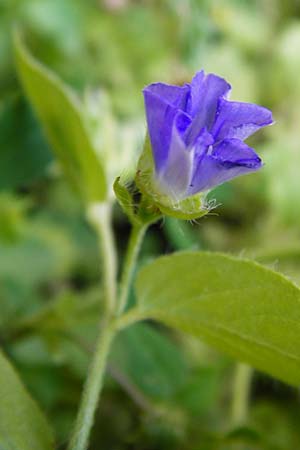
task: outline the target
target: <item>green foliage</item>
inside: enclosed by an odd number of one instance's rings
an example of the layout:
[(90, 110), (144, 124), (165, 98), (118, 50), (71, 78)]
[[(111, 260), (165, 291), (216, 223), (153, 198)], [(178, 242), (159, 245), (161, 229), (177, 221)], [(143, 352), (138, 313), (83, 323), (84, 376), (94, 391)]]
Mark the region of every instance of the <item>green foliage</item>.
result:
[(7, 193), (2, 193), (0, 196), (0, 243), (13, 243), (17, 241), (20, 236), (22, 232), (22, 228), (25, 223), (24, 217), (25, 213), (29, 206), (27, 201), (23, 199), (19, 198)]
[(5, 99), (0, 106), (0, 190), (21, 187), (25, 184), (31, 184), (38, 178), (45, 174), (46, 169), (52, 159), (49, 149), (40, 131), (36, 126), (36, 122), (30, 109), (23, 99), (18, 97), (13, 97)]
[(96, 329), (98, 321), (98, 317), (103, 314), (102, 307), (102, 298), (103, 294), (101, 288), (95, 287), (85, 291), (80, 295), (73, 291), (68, 290), (62, 293), (56, 298), (25, 319), (20, 325), (24, 328), (33, 330), (50, 337), (65, 336), (71, 338), (75, 336), (81, 337), (88, 347), (90, 342), (89, 335), (93, 337), (96, 333)]
[(63, 276), (69, 269), (73, 263), (73, 251), (68, 238), (61, 230), (50, 224), (39, 221), (24, 224), (21, 232), (15, 242), (9, 244), (0, 240), (0, 277), (17, 279), (22, 284), (30, 286), (52, 280), (53, 277), (58, 278)]
[(31, 398), (23, 386), (16, 372), (2, 353), (0, 353), (0, 395), (1, 399), (0, 408), (0, 445), (1, 449), (6, 450), (18, 449), (19, 450), (49, 450), (53, 449), (53, 434), (46, 420), (37, 406)]
[(134, 384), (146, 394), (152, 397), (160, 399), (170, 398), (182, 385), (186, 379), (187, 373), (187, 368), (181, 352), (176, 347), (169, 338), (154, 328), (143, 324), (137, 324), (123, 331), (117, 339), (113, 349), (111, 363), (123, 373), (125, 373)]
[(298, 336), (299, 332), (298, 321), (300, 312), (299, 303), (300, 290), (281, 275), (252, 262), (219, 254), (207, 253), (181, 253), (161, 258), (142, 269), (137, 279), (138, 316), (159, 320), (182, 331), (188, 332), (230, 355), (291, 384), (298, 385), (300, 380)]
[(82, 116), (80, 103), (72, 92), (64, 86), (58, 78), (33, 58), (25, 47), (19, 34), (15, 33), (15, 52), (18, 71), (25, 90), (44, 128), (48, 138), (62, 166), (66, 177), (74, 188), (83, 195), (84, 201), (89, 202), (105, 201), (106, 196), (106, 185), (104, 169), (93, 147)]

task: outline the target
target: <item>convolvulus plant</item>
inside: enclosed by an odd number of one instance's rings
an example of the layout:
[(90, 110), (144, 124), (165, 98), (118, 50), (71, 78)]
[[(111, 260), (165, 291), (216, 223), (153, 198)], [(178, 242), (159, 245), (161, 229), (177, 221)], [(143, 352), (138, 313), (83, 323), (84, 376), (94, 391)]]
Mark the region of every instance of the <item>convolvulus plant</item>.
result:
[[(282, 275), (252, 261), (217, 253), (184, 251), (161, 257), (147, 264), (134, 276), (140, 246), (148, 226), (166, 216), (187, 220), (203, 217), (211, 208), (206, 196), (210, 189), (235, 177), (255, 171), (262, 167), (261, 158), (243, 141), (260, 128), (273, 123), (270, 110), (257, 105), (230, 101), (228, 97), (230, 86), (225, 80), (213, 74), (197, 73), (191, 82), (180, 87), (158, 83), (145, 87), (144, 94), (148, 131), (143, 151), (136, 166), (124, 173), (114, 149), (110, 152), (98, 151), (95, 147), (81, 103), (57, 78), (31, 56), (18, 33), (15, 37), (15, 59), (21, 83), (42, 124), (66, 178), (84, 203), (88, 220), (99, 236), (99, 250), (101, 254), (105, 310), (99, 317), (99, 334), (85, 384), (74, 430), (70, 432), (69, 450), (86, 450), (100, 396), (108, 357), (113, 341), (121, 330), (137, 322), (150, 319), (190, 334), (234, 358), (291, 384), (298, 385), (300, 381), (300, 290)], [(4, 387), (8, 377), (15, 387), (6, 396), (10, 413), (0, 424), (5, 423), (6, 430), (1, 434), (0, 443), (14, 443), (11, 448), (49, 450), (54, 448), (50, 431), (41, 413), (28, 398), (8, 363), (1, 356), (0, 379)], [(131, 233), (119, 281), (117, 277), (118, 265), (111, 222), (111, 209), (116, 198), (131, 223)], [(241, 410), (239, 400), (244, 398), (248, 375), (242, 366), (237, 382), (237, 411)], [(128, 307), (129, 290), (133, 282), (135, 289), (136, 305)]]

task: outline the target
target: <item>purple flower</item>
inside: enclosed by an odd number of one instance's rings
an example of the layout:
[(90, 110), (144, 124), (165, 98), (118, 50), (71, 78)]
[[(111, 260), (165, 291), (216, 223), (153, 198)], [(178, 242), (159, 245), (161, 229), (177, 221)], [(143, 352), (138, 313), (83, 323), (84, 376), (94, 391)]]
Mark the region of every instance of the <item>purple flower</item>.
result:
[(215, 186), (238, 176), (258, 170), (262, 165), (262, 161), (252, 148), (242, 141), (262, 127), (272, 124), (272, 113), (267, 108), (253, 104), (231, 101), (227, 99), (231, 87), (224, 79), (212, 74), (206, 74), (201, 70), (194, 77), (191, 83), (183, 86), (176, 86), (159, 83), (152, 84), (143, 89), (148, 127), (155, 167), (155, 178), (162, 192), (177, 200), (181, 200), (200, 192), (207, 191)]

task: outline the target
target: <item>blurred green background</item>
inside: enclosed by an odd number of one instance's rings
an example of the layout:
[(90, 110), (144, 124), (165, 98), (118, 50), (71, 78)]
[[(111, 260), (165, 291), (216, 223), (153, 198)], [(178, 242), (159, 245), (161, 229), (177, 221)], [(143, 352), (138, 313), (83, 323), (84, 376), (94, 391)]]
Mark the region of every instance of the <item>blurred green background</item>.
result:
[[(296, 0), (139, 0), (0, 0), (0, 343), (11, 358), (29, 390), (45, 411), (56, 431), (58, 449), (64, 449), (76, 411), (97, 327), (97, 318), (101, 300), (100, 267), (95, 236), (86, 221), (82, 205), (63, 179), (60, 169), (18, 81), (14, 65), (11, 32), (16, 23), (25, 29), (32, 54), (55, 72), (83, 98), (84, 111), (97, 140), (119, 151), (119, 167), (128, 170), (141, 149), (145, 128), (141, 89), (151, 81), (178, 83), (189, 81), (194, 72), (202, 68), (225, 77), (233, 86), (232, 99), (259, 103), (273, 109), (276, 124), (248, 140), (264, 158), (265, 166), (260, 172), (223, 185), (210, 194), (217, 206), (210, 215), (196, 223), (184, 223), (169, 219), (151, 228), (142, 249), (141, 264), (159, 254), (186, 248), (225, 251), (252, 257), (284, 273), (296, 282), (300, 281), (300, 76), (300, 3)], [(252, 375), (248, 416), (238, 424), (232, 418), (232, 390), (235, 367), (234, 362), (191, 339), (152, 324), (141, 324), (122, 334), (115, 345), (109, 365), (106, 386), (94, 429), (90, 448), (146, 450), (294, 450), (300, 448), (300, 415), (299, 392), (258, 372)], [(115, 207), (114, 223), (121, 260), (127, 240), (129, 226), (121, 210)]]

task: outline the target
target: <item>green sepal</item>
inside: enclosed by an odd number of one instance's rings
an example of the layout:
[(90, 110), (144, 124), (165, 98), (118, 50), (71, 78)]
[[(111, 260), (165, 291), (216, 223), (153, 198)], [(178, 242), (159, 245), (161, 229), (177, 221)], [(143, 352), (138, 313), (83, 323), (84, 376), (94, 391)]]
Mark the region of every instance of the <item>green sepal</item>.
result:
[(120, 178), (122, 177), (117, 177), (113, 185), (113, 187), (117, 200), (125, 214), (127, 215), (129, 220), (132, 224), (136, 223), (136, 217), (135, 212), (134, 201), (133, 196), (125, 182)]
[(140, 221), (144, 224), (150, 224), (155, 222), (160, 219), (163, 215), (161, 209), (159, 209), (157, 205), (153, 203), (149, 197), (142, 194), (141, 196), (141, 200), (139, 204), (138, 215)]
[(138, 191), (134, 181), (126, 181), (119, 176), (115, 181), (113, 186), (115, 194), (120, 205), (124, 212), (128, 217), (129, 221), (134, 225), (148, 225), (157, 221), (162, 217), (162, 213), (153, 202), (149, 201), (148, 197), (145, 196)]
[(145, 142), (144, 148), (139, 160), (135, 180), (135, 182), (138, 188), (147, 199), (149, 204), (151, 203), (157, 207), (161, 212), (162, 214), (185, 220), (191, 220), (199, 218), (208, 213), (209, 209), (206, 202), (206, 197), (205, 193), (200, 193), (179, 201), (177, 201), (161, 192), (155, 178), (155, 167), (149, 138), (147, 135)]

